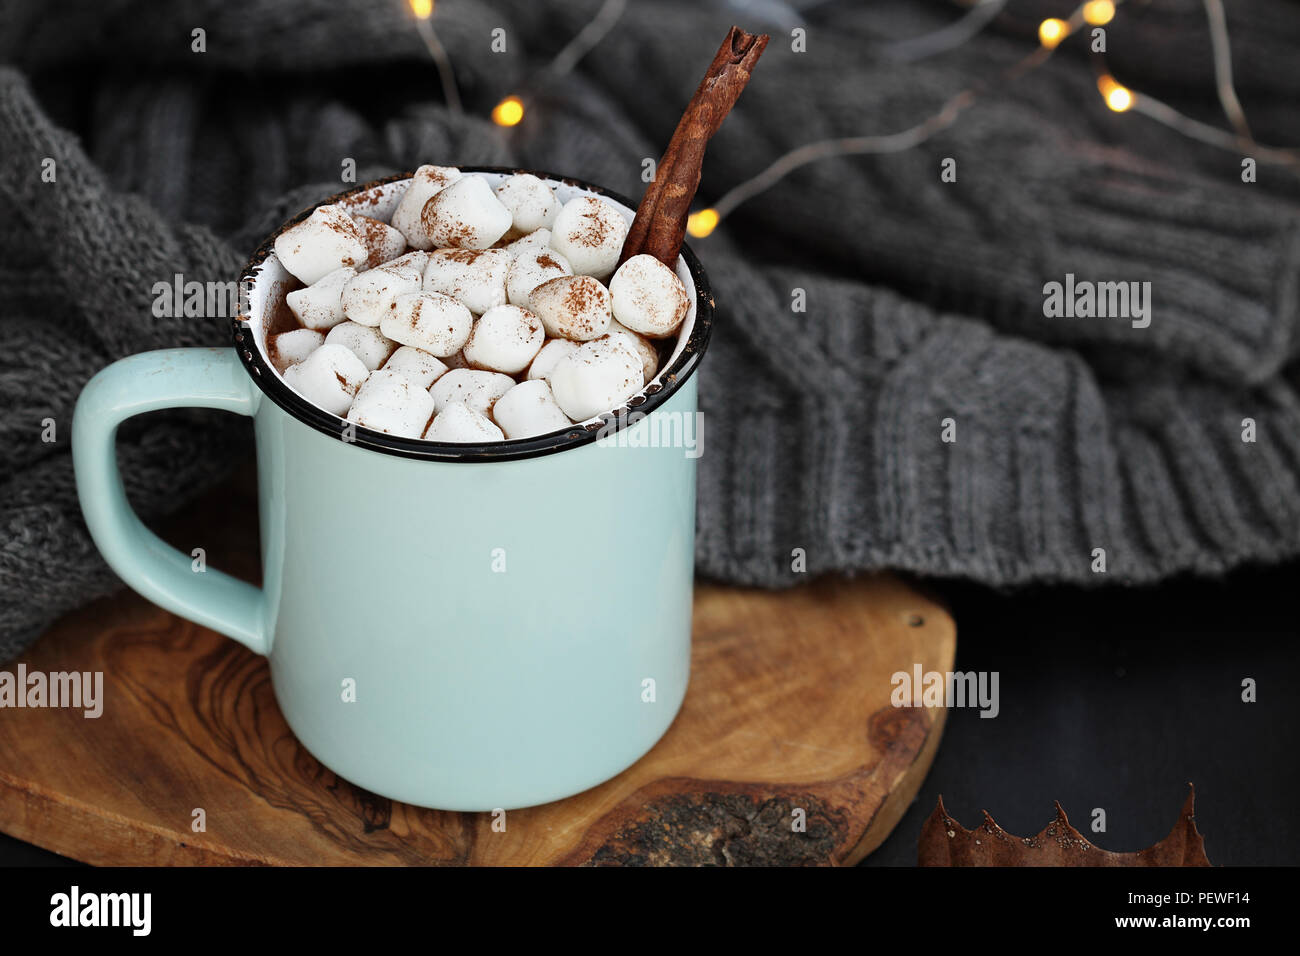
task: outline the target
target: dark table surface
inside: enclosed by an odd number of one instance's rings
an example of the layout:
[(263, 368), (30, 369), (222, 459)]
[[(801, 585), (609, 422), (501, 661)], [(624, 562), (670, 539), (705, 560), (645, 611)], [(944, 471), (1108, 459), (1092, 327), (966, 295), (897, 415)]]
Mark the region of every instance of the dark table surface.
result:
[[(1116, 851), (1140, 850), (1165, 836), (1176, 821), (1190, 781), (1197, 786), (1197, 820), (1211, 862), (1222, 865), (1294, 865), (1300, 862), (1300, 826), (1289, 805), (1300, 781), (1300, 694), (1292, 683), (1300, 660), (1295, 593), (1300, 563), (1275, 568), (1242, 570), (1221, 581), (1178, 581), (1156, 588), (1091, 591), (1040, 588), (1006, 595), (954, 581), (926, 585), (950, 604), (958, 626), (957, 670), (999, 671), (1000, 715), (990, 720), (974, 709), (953, 709), (935, 763), (915, 803), (867, 865), (913, 866), (919, 830), (941, 794), (950, 813), (969, 828), (978, 825), (986, 808), (1007, 832), (1028, 837), (1050, 822), (1058, 799), (1074, 825), (1099, 846)], [(68, 864), (68, 860), (7, 837), (0, 837), (0, 865)], [(1242, 702), (1242, 680), (1257, 681), (1257, 703)], [(1095, 809), (1105, 810), (1105, 833), (1091, 831)]]

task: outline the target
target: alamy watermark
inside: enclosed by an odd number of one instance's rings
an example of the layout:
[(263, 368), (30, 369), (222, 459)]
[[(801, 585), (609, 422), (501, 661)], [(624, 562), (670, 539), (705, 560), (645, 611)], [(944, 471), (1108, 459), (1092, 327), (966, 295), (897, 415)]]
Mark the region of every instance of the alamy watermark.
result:
[(26, 664), (19, 663), (16, 672), (0, 671), (0, 708), (64, 708), (83, 709), (85, 718), (98, 719), (103, 713), (103, 672), (28, 672)]
[(152, 315), (161, 318), (192, 317), (233, 317), (247, 314), (252, 281), (187, 281), (182, 273), (175, 273), (171, 281), (158, 281), (151, 286), (153, 296)]
[(82, 891), (75, 883), (67, 893), (54, 893), (50, 899), (51, 910), (49, 920), (51, 926), (56, 928), (107, 927), (129, 928), (134, 936), (148, 936), (151, 931), (151, 892), (98, 893)]
[(1076, 280), (1073, 273), (1067, 273), (1064, 282), (1050, 281), (1043, 286), (1043, 313), (1045, 317), (1116, 318), (1130, 320), (1133, 328), (1147, 328), (1151, 322), (1151, 282), (1125, 281), (1094, 282), (1087, 280)]
[(621, 447), (683, 448), (687, 458), (699, 458), (703, 453), (704, 414), (700, 412), (689, 413), (678, 411), (667, 412), (660, 410), (649, 413), (623, 410), (604, 419), (598, 433), (597, 444), (603, 447)]
[(904, 671), (895, 672), (891, 678), (891, 703), (896, 707), (925, 707), (929, 708), (978, 707), (981, 711), (980, 718), (995, 718), (1000, 711), (999, 690), (999, 672), (923, 672), (921, 664), (915, 663), (911, 673)]

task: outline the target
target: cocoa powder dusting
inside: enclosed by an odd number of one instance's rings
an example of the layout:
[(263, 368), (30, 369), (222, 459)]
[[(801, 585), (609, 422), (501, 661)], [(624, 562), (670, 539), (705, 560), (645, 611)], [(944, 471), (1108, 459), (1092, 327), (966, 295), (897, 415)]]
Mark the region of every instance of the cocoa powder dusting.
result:
[(368, 251), (367, 266), (372, 269), (382, 264), (384, 260), (382, 259), (383, 245), (387, 237), (387, 225), (379, 220), (370, 217), (355, 215), (354, 220), (363, 243)]
[(442, 218), (440, 212), (442, 193), (437, 193), (426, 202), (421, 212), (422, 225), (436, 245), (460, 247), (476, 239), (475, 231), (460, 218)]
[(332, 216), (322, 218), (328, 218), (327, 227), (339, 234), (348, 238), (359, 238), (359, 231), (352, 217), (340, 212), (337, 218)]
[[(589, 248), (597, 248), (601, 247), (610, 234), (609, 223), (603, 218), (599, 205), (588, 206), (588, 211), (582, 213), (581, 217), (584, 222), (572, 238), (576, 244)], [(600, 200), (591, 200), (592, 203), (600, 204)]]
[(459, 249), (443, 249), (437, 251), (432, 255), (460, 264), (471, 265), (484, 255), (485, 250)]
[(603, 290), (598, 281), (588, 276), (583, 276), (570, 283), (564, 302), (564, 307), (576, 315), (598, 308), (604, 309)]

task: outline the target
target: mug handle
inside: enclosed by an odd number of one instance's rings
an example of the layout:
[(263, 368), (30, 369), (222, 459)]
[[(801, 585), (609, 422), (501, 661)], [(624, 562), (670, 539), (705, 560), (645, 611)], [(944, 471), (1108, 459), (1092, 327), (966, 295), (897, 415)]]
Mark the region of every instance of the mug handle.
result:
[(165, 543), (141, 522), (128, 503), (117, 464), (115, 438), (121, 421), (148, 411), (180, 407), (215, 408), (250, 416), (256, 412), (261, 394), (238, 361), (233, 348), (177, 348), (143, 353), (117, 361), (94, 376), (80, 393), (72, 423), (72, 451), (79, 500), (90, 534), (107, 563), (129, 586), (154, 603), (234, 639), (262, 656), (269, 652), (266, 604), (262, 590), (215, 569), (195, 572), (191, 558)]

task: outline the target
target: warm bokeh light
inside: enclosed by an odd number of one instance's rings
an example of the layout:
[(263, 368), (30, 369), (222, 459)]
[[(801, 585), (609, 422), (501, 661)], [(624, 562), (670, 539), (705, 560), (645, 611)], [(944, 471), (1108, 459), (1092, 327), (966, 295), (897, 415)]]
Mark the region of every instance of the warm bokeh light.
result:
[(1039, 28), (1039, 37), (1041, 45), (1049, 49), (1054, 49), (1068, 33), (1068, 26), (1065, 21), (1055, 18), (1051, 18), (1041, 21)]
[(432, 15), (434, 4), (434, 0), (410, 0), (410, 6), (412, 11), (417, 18), (422, 20), (429, 19)]
[(1121, 112), (1128, 110), (1133, 105), (1133, 94), (1127, 88), (1120, 84), (1107, 74), (1103, 74), (1097, 81), (1098, 88), (1107, 105), (1112, 111)]
[(1115, 14), (1115, 4), (1110, 0), (1089, 0), (1082, 8), (1084, 20), (1089, 24), (1095, 26), (1101, 26), (1110, 22)]
[(693, 238), (704, 238), (711, 234), (721, 220), (716, 210), (709, 208), (691, 214), (688, 218), (687, 231)]
[(525, 106), (520, 98), (512, 95), (505, 98), (492, 110), (491, 117), (496, 124), (505, 127), (513, 127), (522, 121), (525, 113)]

